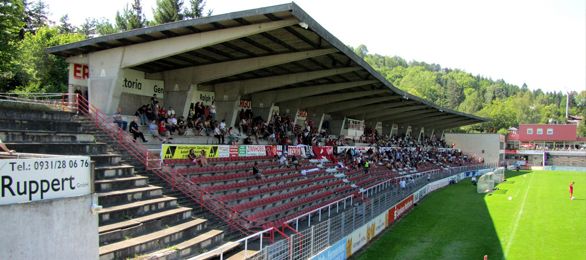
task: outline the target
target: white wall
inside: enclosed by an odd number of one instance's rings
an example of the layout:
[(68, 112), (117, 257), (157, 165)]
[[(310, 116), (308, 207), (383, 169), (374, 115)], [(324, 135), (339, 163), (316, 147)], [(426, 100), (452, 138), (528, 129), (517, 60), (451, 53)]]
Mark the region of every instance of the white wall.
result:
[(61, 199), (47, 200), (21, 204), (15, 204), (0, 206), (0, 259), (9, 259), (13, 260), (24, 259), (98, 259), (98, 217), (91, 212), (92, 200), (92, 195)]
[(465, 154), (474, 155), (484, 158), (486, 163), (499, 163), (499, 153), (504, 153), (504, 150), (500, 150), (499, 138), (500, 134), (468, 134), (446, 133), (445, 136), (446, 143), (449, 145), (454, 144), (456, 148), (461, 149)]

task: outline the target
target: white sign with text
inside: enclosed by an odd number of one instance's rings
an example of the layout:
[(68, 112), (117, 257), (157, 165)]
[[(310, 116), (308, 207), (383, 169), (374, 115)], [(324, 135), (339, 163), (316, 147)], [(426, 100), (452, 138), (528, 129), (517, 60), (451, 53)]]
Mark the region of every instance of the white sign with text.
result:
[(4, 205), (20, 203), (26, 203), (34, 201), (81, 196), (91, 194), (91, 180), (90, 169), (91, 161), (89, 157), (79, 156), (70, 156), (68, 157), (42, 158), (32, 159), (14, 159), (0, 160), (0, 205)]

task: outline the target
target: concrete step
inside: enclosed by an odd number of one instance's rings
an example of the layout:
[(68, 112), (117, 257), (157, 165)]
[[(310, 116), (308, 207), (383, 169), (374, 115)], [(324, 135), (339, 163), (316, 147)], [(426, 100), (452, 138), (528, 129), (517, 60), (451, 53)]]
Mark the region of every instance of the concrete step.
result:
[(127, 177), (111, 178), (105, 179), (95, 180), (95, 186), (96, 192), (105, 192), (124, 189), (130, 189), (132, 188), (146, 186), (148, 182), (148, 177), (137, 175)]
[(115, 223), (101, 226), (99, 228), (100, 238), (100, 245), (109, 244), (123, 240), (129, 237), (135, 237), (143, 235), (150, 232), (163, 229), (168, 226), (183, 222), (192, 217), (192, 212), (191, 208), (183, 207), (178, 207), (167, 210)]
[(33, 142), (42, 143), (49, 142), (47, 143), (55, 142), (70, 143), (68, 142), (91, 143), (95, 143), (95, 139), (93, 135), (84, 134), (78, 133), (65, 133), (52, 131), (38, 130), (20, 130), (0, 129), (0, 137), (4, 142), (13, 143), (24, 143)]
[(61, 121), (25, 119), (0, 118), (1, 129), (22, 130), (34, 131), (37, 130), (43, 130), (60, 132), (75, 133), (82, 133), (88, 128), (85, 128), (80, 124), (76, 122), (65, 121)]
[(119, 154), (94, 154), (96, 155), (91, 155), (91, 160), (95, 162), (97, 167), (98, 166), (111, 166), (120, 164), (121, 160), (121, 155)]
[(99, 247), (100, 260), (123, 259), (146, 253), (147, 252), (164, 248), (173, 244), (177, 241), (183, 240), (196, 234), (204, 228), (206, 220), (204, 219), (194, 219), (194, 220), (141, 236)]
[(242, 250), (226, 259), (228, 260), (244, 260), (254, 256), (258, 253), (258, 251), (248, 249), (250, 250)]
[(77, 155), (84, 154), (82, 155), (102, 154), (107, 153), (108, 148), (107, 144), (103, 143), (88, 143), (66, 142), (40, 142), (18, 143), (10, 143), (6, 142), (6, 144), (9, 148), (18, 152), (29, 153), (59, 154), (68, 155)]
[(134, 166), (130, 165), (126, 165), (122, 164), (124, 165), (111, 165), (99, 166), (95, 167), (95, 178), (99, 180), (111, 178), (115, 178), (126, 177), (134, 176)]
[(102, 208), (99, 212), (99, 221), (100, 225), (117, 222), (122, 220), (145, 215), (149, 214), (153, 212), (157, 212), (166, 209), (177, 206), (177, 202), (176, 198), (164, 196), (164, 197), (138, 201), (121, 205), (109, 207)]
[(230, 254), (232, 252), (240, 248), (240, 244), (235, 242), (230, 241), (216, 247), (217, 248), (221, 248), (223, 249), (218, 252), (214, 252), (214, 251), (207, 252), (193, 256), (190, 260), (202, 260), (215, 259), (219, 258), (222, 253), (225, 260), (226, 256)]
[(163, 190), (160, 186), (147, 185), (149, 186), (131, 188), (127, 189), (110, 191), (107, 192), (97, 193), (99, 200), (100, 205), (104, 207), (109, 207), (115, 205), (120, 205), (126, 203), (131, 203), (142, 200), (152, 198), (159, 197), (163, 195)]
[(10, 103), (4, 102), (0, 104), (1, 107), (0, 112), (0, 118), (6, 119), (17, 120), (23, 120), (40, 121), (44, 120), (49, 121), (64, 121), (71, 122), (77, 117), (75, 113), (69, 112), (57, 111), (53, 111), (45, 109), (39, 109), (33, 106), (27, 104), (15, 103)]
[(168, 248), (161, 250), (155, 252), (138, 258), (139, 259), (165, 259), (169, 260), (180, 259), (184, 259), (192, 255), (202, 253), (203, 250), (208, 248), (212, 245), (218, 244), (222, 241), (224, 231), (214, 229), (209, 231), (190, 239), (173, 246), (172, 248)]

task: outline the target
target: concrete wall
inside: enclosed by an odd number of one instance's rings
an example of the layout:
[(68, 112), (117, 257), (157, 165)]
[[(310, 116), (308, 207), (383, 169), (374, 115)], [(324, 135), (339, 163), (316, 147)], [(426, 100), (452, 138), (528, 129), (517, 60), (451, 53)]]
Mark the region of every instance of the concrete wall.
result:
[(22, 204), (16, 204), (0, 206), (0, 219), (2, 223), (0, 227), (0, 259), (98, 259), (98, 217), (91, 213), (92, 195), (78, 197), (41, 201)]
[(456, 148), (461, 149), (465, 153), (471, 155), (475, 155), (484, 158), (486, 163), (499, 163), (499, 154), (504, 153), (500, 148), (499, 134), (462, 134), (446, 133), (445, 136), (446, 143), (449, 145), (454, 144)]

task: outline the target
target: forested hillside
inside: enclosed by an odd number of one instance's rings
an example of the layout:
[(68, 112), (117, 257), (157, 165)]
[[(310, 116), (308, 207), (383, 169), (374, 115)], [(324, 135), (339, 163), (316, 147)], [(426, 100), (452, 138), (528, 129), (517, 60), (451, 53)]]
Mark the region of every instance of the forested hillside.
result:
[[(491, 122), (464, 128), (466, 130), (489, 132), (503, 131), (510, 126), (516, 126), (520, 123), (545, 123), (552, 122), (565, 123), (565, 112), (567, 92), (561, 88), (555, 92), (544, 92), (540, 90), (530, 90), (527, 85), (519, 86), (508, 83), (501, 79), (496, 80), (471, 74), (459, 69), (443, 68), (439, 65), (416, 61), (408, 62), (404, 59), (396, 56), (392, 57), (368, 53), (367, 46), (361, 45), (353, 49), (355, 53), (364, 59), (395, 86), (412, 94), (419, 96), (444, 107), (493, 119)], [(570, 115), (586, 116), (586, 88), (580, 92), (570, 92)], [(586, 137), (586, 128), (583, 123), (580, 130), (582, 135)]]

